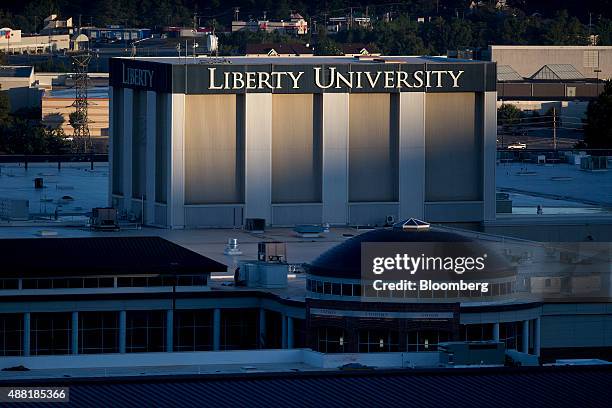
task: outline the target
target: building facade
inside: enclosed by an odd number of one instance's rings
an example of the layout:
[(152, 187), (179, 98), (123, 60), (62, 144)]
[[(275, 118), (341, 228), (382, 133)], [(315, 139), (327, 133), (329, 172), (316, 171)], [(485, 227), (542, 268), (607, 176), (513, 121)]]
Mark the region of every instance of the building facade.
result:
[(546, 65), (570, 65), (582, 75), (583, 79), (608, 79), (612, 77), (612, 46), (548, 46), (504, 45), (490, 45), (488, 49), (489, 60), (495, 62), (500, 66), (511, 66), (521, 77), (530, 78)]
[(9, 54), (38, 53), (63, 51), (70, 49), (70, 35), (66, 34), (52, 34), (44, 35), (22, 36), (21, 31), (7, 27), (0, 29), (0, 50)]
[[(609, 273), (598, 273), (597, 283), (588, 275), (577, 271), (563, 277), (563, 284), (535, 269), (531, 272), (516, 271), (516, 264), (510, 264), (500, 273), (487, 269), (483, 275), (472, 278), (490, 283), (491, 291), (479, 294), (458, 290), (405, 292), (393, 297), (372, 295), (361, 285), (360, 262), (362, 243), (482, 242), (472, 236), (437, 229), (416, 232), (392, 229), (374, 229), (349, 239), (325, 252), (307, 265), (305, 273), (288, 274), (288, 263), (272, 261), (244, 261), (239, 274), (223, 274), (225, 265), (158, 237), (112, 237), (3, 239), (1, 248), (6, 272), (0, 280), (0, 368), (26, 363), (5, 357), (119, 353), (123, 354), (144, 353), (306, 348), (322, 353), (405, 353), (408, 360), (434, 362), (439, 343), (450, 341), (492, 341), (503, 344), (506, 350), (513, 350), (549, 362), (559, 358), (610, 358), (612, 351), (609, 329), (612, 321), (612, 309), (609, 300), (610, 282)], [(252, 265), (267, 277), (280, 271), (275, 282), (251, 281)], [(547, 299), (523, 295), (526, 288), (533, 294), (545, 292)], [(500, 237), (506, 245), (511, 245), (509, 239)]]
[(389, 220), (415, 216), (437, 222), (478, 222), (495, 218), (495, 149), (496, 119), (495, 64), (479, 62), (457, 62), (434, 58), (397, 57), (362, 59), (346, 57), (270, 58), (115, 58), (110, 60), (111, 114), (110, 134), (111, 205), (138, 216), (144, 206), (144, 223), (172, 228), (241, 226), (246, 218), (262, 218), (270, 225), (288, 226), (297, 224), (382, 225)]

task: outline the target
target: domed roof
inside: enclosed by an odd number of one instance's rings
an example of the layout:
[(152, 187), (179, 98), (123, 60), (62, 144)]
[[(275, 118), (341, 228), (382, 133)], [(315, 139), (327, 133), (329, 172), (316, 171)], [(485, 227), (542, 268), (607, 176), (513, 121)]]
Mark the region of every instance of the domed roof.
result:
[[(369, 242), (410, 243), (466, 243), (466, 249), (470, 252), (466, 252), (464, 256), (470, 256), (476, 253), (480, 256), (488, 250), (477, 241), (466, 236), (454, 233), (432, 229), (405, 229), (394, 227), (396, 228), (384, 228), (372, 230), (353, 237), (325, 252), (309, 264), (307, 268), (309, 274), (321, 277), (352, 279), (361, 279), (361, 244)], [(465, 279), (485, 278), (489, 279), (515, 275), (516, 271), (506, 260), (495, 254), (488, 254), (488, 259), (495, 262), (486, 264), (494, 264), (495, 268), (486, 268), (481, 272), (472, 271), (469, 275), (464, 275)]]

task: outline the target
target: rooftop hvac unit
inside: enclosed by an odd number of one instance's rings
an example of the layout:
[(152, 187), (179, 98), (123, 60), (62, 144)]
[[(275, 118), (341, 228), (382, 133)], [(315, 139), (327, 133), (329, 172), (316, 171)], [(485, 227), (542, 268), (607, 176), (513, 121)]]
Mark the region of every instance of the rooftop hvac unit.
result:
[(245, 221), (245, 227), (244, 227), (246, 231), (255, 232), (264, 232), (265, 230), (265, 219), (261, 218), (247, 218)]
[(0, 219), (11, 220), (29, 220), (29, 201), (22, 199), (0, 198)]
[(117, 213), (117, 209), (108, 207), (110, 208), (92, 208), (91, 226), (93, 229), (100, 230), (111, 230), (115, 231), (119, 229)]
[(286, 244), (283, 242), (260, 242), (258, 245), (258, 260), (263, 262), (284, 263), (286, 262)]
[(282, 288), (287, 287), (287, 283), (288, 265), (283, 263), (270, 263), (254, 261), (249, 262), (241, 263), (235, 278), (236, 285), (241, 286), (265, 288)]
[(493, 341), (467, 341), (465, 342), (443, 342), (438, 345), (438, 349), (440, 353), (440, 363), (447, 366), (460, 365), (504, 365), (505, 359), (505, 347), (504, 343)]
[(35, 189), (42, 189), (44, 187), (43, 184), (43, 178), (41, 177), (39, 177), (34, 179), (34, 185)]
[(580, 159), (580, 169), (587, 171), (596, 171), (607, 170), (607, 156), (582, 156)]

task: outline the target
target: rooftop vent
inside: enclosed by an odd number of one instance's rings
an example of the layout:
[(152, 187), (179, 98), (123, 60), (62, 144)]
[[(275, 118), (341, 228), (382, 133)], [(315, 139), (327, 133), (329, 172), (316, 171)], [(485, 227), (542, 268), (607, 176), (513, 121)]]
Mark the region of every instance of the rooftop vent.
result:
[(394, 229), (397, 229), (415, 231), (429, 230), (430, 224), (421, 220), (413, 218), (409, 218), (409, 219), (398, 222), (392, 225)]

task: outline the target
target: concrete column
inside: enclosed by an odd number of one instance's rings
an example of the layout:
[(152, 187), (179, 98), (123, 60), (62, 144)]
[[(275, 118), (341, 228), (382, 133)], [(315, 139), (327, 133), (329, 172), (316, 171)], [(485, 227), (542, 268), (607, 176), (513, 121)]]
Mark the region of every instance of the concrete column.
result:
[(78, 354), (79, 336), (79, 316), (77, 311), (73, 311), (75, 312), (72, 312), (72, 316), (71, 323), (72, 321), (71, 338), (71, 354)]
[(534, 354), (539, 357), (540, 356), (541, 344), (541, 317), (540, 319), (539, 317), (535, 319), (534, 324)]
[(259, 337), (258, 341), (259, 345), (259, 348), (265, 348), (266, 344), (266, 314), (265, 309), (261, 308), (259, 310)]
[(338, 225), (344, 225), (348, 223), (348, 156), (349, 130), (349, 93), (323, 93), (322, 98), (322, 144), (323, 148), (322, 167), (322, 186), (323, 222)]
[(146, 169), (146, 184), (145, 188), (146, 194), (145, 212), (143, 216), (144, 223), (150, 225), (155, 223), (155, 201), (156, 157), (156, 121), (157, 117), (156, 110), (156, 92), (151, 91), (147, 91), (146, 96), (146, 110), (147, 114), (146, 121), (146, 155), (145, 159)]
[(123, 120), (122, 149), (122, 173), (123, 177), (122, 181), (123, 185), (122, 190), (123, 191), (124, 203), (123, 207), (128, 213), (131, 211), (132, 193), (132, 140), (133, 116), (133, 90), (128, 88), (123, 88), (123, 110), (122, 114)]
[(291, 350), (294, 346), (294, 331), (293, 318), (291, 317), (287, 317), (287, 348)]
[(126, 312), (127, 311), (123, 310), (119, 312), (119, 352), (122, 353), (126, 353), (126, 339), (127, 333), (126, 324), (127, 326)]
[(263, 93), (257, 94), (251, 93), (245, 95), (245, 144), (246, 148), (245, 167), (245, 218), (264, 218), (267, 224), (271, 223), (272, 147), (272, 93)]
[(217, 308), (218, 309), (214, 309), (213, 318), (213, 350), (215, 351), (219, 351), (220, 349), (221, 325), (221, 310)]
[(282, 337), (281, 348), (286, 349), (287, 347), (287, 338), (288, 340), (287, 331), (287, 317), (283, 314), (282, 316), (281, 314), (282, 324), (282, 330), (281, 328), (282, 333)]
[(399, 110), (399, 214), (400, 220), (412, 217), (424, 219), (425, 187), (425, 121), (426, 93), (401, 92), (399, 96), (400, 105)]
[(31, 317), (30, 312), (25, 312), (23, 319), (24, 319), (23, 324), (23, 356), (30, 356), (31, 354), (30, 336), (31, 326)]
[[(113, 187), (113, 141), (115, 137), (114, 132), (114, 125), (115, 117), (114, 119), (113, 101), (115, 93), (113, 86), (109, 86), (109, 132), (108, 155), (109, 170), (108, 177), (108, 206), (111, 207), (113, 201), (112, 197)], [(60, 166), (60, 162), (58, 162), (58, 166)]]
[(529, 320), (526, 320), (522, 322), (522, 344), (521, 351), (525, 353), (529, 353)]
[(498, 323), (494, 323), (493, 330), (493, 340), (497, 342), (501, 341), (500, 340), (500, 324)]
[(168, 225), (172, 228), (184, 228), (184, 195), (185, 169), (184, 165), (185, 113), (185, 94), (171, 94), (171, 109), (172, 115), (171, 119), (170, 144), (169, 176), (168, 210)]
[(484, 220), (487, 221), (495, 220), (496, 216), (496, 206), (495, 177), (496, 167), (497, 113), (497, 92), (485, 92), (482, 99), (483, 103), (483, 143), (483, 171), (484, 183), (483, 188)]
[(174, 327), (173, 318), (174, 311), (172, 310), (167, 310), (166, 313), (166, 352), (172, 352), (173, 350), (173, 331)]

